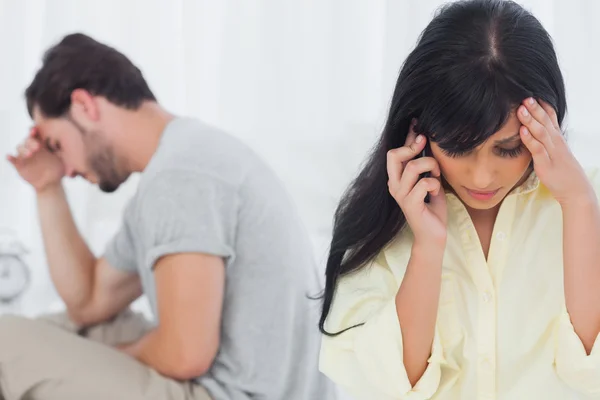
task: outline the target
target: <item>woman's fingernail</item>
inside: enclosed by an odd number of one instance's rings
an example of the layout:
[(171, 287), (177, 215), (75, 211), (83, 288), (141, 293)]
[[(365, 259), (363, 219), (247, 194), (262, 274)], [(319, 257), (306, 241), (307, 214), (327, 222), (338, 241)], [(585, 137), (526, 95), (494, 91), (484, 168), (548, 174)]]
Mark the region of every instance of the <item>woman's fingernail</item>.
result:
[(528, 99), (528, 103), (529, 105), (533, 105), (535, 102), (534, 98), (532, 97)]
[(524, 126), (523, 133), (525, 136), (529, 135), (529, 130), (525, 127)]
[(416, 143), (421, 143), (423, 139), (423, 136), (422, 135), (418, 135), (416, 139)]
[(524, 116), (528, 116), (529, 114), (526, 108), (523, 107), (521, 111), (522, 115)]

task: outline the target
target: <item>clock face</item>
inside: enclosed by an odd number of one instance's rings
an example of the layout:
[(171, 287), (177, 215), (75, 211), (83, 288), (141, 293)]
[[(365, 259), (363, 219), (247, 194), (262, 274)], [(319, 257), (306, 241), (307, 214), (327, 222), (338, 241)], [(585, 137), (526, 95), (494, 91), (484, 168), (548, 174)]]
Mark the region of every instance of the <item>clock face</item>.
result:
[(11, 301), (21, 294), (27, 288), (29, 281), (29, 276), (27, 267), (18, 256), (10, 255), (0, 255), (0, 302), (7, 302)]

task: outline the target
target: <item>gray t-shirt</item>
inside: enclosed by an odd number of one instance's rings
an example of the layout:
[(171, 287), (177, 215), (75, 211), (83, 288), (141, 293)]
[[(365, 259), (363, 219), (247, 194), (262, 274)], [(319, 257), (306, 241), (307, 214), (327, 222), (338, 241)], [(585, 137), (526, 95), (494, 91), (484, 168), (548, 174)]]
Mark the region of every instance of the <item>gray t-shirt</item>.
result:
[(222, 319), (220, 348), (210, 371), (197, 379), (211, 394), (215, 400), (259, 399), (264, 400), (323, 400), (332, 398), (333, 388), (328, 379), (317, 370), (320, 336), (317, 327), (319, 302), (306, 298), (320, 292), (318, 275), (308, 235), (283, 185), (270, 168), (247, 147), (234, 137), (191, 118), (177, 118), (169, 123), (162, 136), (157, 150), (141, 177), (137, 191), (125, 211), (123, 226), (108, 246), (104, 257), (116, 268), (139, 273), (153, 313), (159, 319), (153, 272), (153, 266), (161, 256), (181, 252), (198, 252), (221, 256), (226, 260), (226, 283)]

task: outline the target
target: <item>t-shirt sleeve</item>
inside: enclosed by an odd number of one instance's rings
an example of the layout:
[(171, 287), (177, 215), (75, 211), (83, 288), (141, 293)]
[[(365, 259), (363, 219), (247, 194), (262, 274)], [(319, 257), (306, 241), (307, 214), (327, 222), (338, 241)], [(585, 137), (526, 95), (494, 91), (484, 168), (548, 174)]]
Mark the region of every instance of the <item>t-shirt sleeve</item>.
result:
[(110, 265), (117, 269), (128, 272), (137, 272), (137, 265), (135, 251), (135, 243), (133, 239), (130, 223), (132, 205), (131, 203), (125, 208), (123, 222), (120, 228), (108, 244), (103, 256)]
[(144, 236), (146, 253), (145, 267), (153, 268), (157, 260), (166, 255), (178, 253), (203, 253), (222, 257), (228, 265), (235, 256), (235, 236), (237, 220), (237, 191), (233, 185), (215, 176), (205, 173), (182, 171), (163, 171), (154, 176), (140, 193), (139, 225)]

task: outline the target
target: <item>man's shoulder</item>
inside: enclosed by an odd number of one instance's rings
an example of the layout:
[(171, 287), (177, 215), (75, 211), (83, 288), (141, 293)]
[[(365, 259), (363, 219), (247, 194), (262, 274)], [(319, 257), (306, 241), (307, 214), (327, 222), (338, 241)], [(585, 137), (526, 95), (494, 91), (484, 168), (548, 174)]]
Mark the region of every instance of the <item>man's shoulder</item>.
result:
[(179, 117), (170, 122), (164, 132), (156, 151), (142, 175), (144, 180), (151, 179), (156, 175), (161, 174), (165, 171), (178, 171), (183, 174), (202, 174), (206, 176), (214, 176), (234, 184), (240, 181), (245, 173), (252, 169), (253, 165), (262, 163), (259, 157), (246, 145), (242, 141), (225, 131), (197, 119), (185, 117)]
[(170, 122), (165, 129), (159, 146), (155, 155), (158, 156), (172, 154), (174, 153), (178, 155), (188, 153), (205, 157), (215, 157), (222, 154), (225, 151), (239, 156), (240, 153), (252, 153), (252, 150), (238, 138), (232, 134), (222, 129), (198, 119), (190, 117), (177, 117)]

